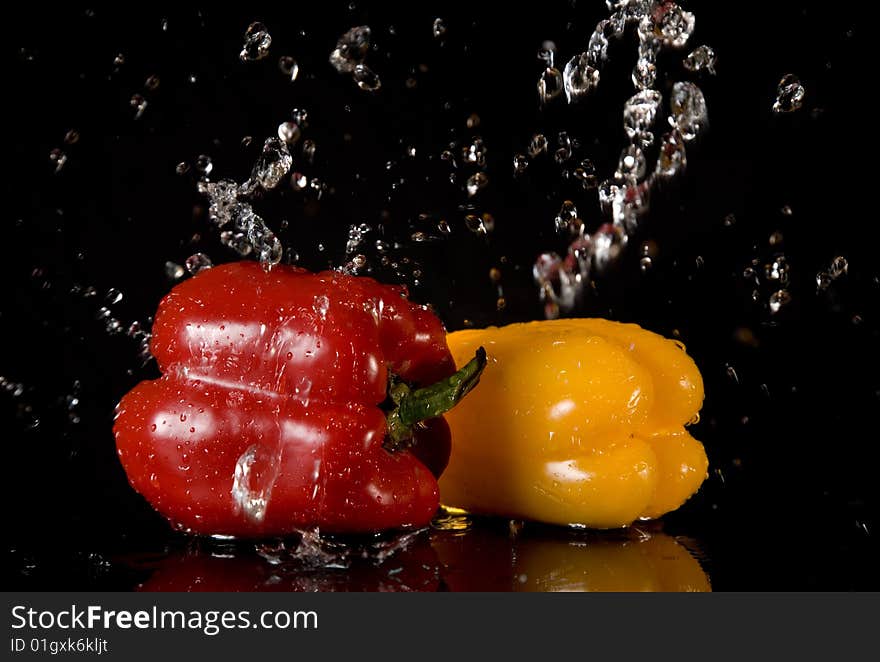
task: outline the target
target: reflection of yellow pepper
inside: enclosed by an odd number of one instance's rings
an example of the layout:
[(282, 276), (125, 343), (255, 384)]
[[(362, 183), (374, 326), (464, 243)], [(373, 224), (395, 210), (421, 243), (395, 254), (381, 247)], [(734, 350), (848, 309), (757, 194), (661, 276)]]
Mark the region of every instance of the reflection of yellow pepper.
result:
[(451, 591), (625, 592), (709, 592), (711, 588), (708, 577), (690, 551), (675, 539), (661, 532), (647, 533), (637, 531), (623, 537), (618, 534), (595, 534), (582, 538), (567, 538), (559, 535), (523, 534), (511, 538), (488, 527), (480, 527), (462, 534), (450, 535), (443, 532), (432, 532), (432, 544), (443, 565), (443, 580)]
[(472, 512), (508, 516), (561, 524), (578, 524), (596, 528), (623, 527), (638, 519), (655, 518), (678, 507), (697, 490), (707, 475), (707, 460), (703, 447), (683, 427), (695, 418), (704, 398), (701, 375), (682, 345), (636, 326), (599, 319), (563, 319), (455, 332), (446, 337), (457, 363), (462, 366), (482, 344), (490, 357), (478, 388), (446, 417), (453, 431), (452, 459), (440, 482), (442, 503)]

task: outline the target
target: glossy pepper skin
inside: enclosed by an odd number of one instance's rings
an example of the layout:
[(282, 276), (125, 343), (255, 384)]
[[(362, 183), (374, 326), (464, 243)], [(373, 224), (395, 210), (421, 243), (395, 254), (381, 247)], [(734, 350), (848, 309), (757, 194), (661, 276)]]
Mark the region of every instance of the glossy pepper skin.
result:
[(707, 476), (708, 461), (703, 446), (684, 429), (696, 417), (704, 397), (700, 372), (681, 344), (635, 326), (601, 319), (563, 319), (455, 332), (446, 338), (456, 360), (463, 360), (475, 345), (485, 345), (489, 360), (478, 390), (447, 416), (456, 446), (440, 483), (442, 504), (473, 512), (598, 528), (620, 528), (640, 519), (653, 519), (679, 507), (696, 491)]
[(378, 406), (387, 399), (390, 373), (414, 385), (433, 383), (455, 372), (441, 322), (429, 311), (408, 301), (402, 288), (383, 285), (371, 279), (328, 272), (315, 274), (283, 265), (266, 272), (258, 263), (244, 262), (213, 267), (176, 286), (161, 302), (155, 320), (150, 347), (163, 376), (140, 383), (119, 402), (114, 429), (118, 453), (132, 486), (178, 529), (198, 534), (243, 537), (281, 536), (314, 525), (326, 532), (365, 532), (428, 524), (438, 507), (438, 476), (449, 458), (449, 430), (442, 418), (433, 418), (415, 426), (410, 446), (393, 452), (386, 449), (386, 413)]

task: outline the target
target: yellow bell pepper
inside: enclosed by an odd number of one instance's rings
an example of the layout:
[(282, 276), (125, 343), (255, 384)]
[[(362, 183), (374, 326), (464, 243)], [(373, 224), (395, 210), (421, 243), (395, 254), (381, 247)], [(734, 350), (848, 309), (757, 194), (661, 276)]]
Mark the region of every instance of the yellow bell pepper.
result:
[(440, 481), (441, 503), (464, 511), (594, 528), (617, 528), (641, 519), (654, 519), (681, 506), (700, 486), (707, 475), (708, 462), (703, 446), (684, 429), (697, 418), (704, 394), (700, 372), (682, 344), (632, 325), (600, 319), (562, 319), (454, 332), (446, 338), (458, 366), (467, 362), (479, 346), (485, 347), (489, 359), (478, 387), (446, 416), (454, 437), (450, 462)]

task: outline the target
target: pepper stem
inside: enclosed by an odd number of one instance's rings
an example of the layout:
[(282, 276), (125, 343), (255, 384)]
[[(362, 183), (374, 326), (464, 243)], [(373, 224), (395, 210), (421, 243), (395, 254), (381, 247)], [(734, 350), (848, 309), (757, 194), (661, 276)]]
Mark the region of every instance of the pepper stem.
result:
[(387, 414), (388, 446), (392, 451), (401, 448), (412, 436), (412, 427), (421, 421), (440, 416), (451, 409), (467, 395), (479, 382), (481, 374), (487, 363), (485, 348), (481, 347), (476, 350), (474, 358), (452, 375), (431, 385), (416, 389), (412, 389), (402, 381), (391, 386), (390, 397), (396, 406)]

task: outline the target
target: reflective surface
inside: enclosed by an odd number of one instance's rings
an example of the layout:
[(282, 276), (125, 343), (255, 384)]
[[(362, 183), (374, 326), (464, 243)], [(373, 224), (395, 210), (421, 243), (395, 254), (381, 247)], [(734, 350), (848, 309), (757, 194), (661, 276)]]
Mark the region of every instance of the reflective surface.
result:
[[(621, 256), (594, 279), (576, 313), (632, 322), (685, 343), (703, 375), (707, 399), (692, 433), (706, 445), (711, 475), (697, 496), (663, 520), (666, 534), (696, 540), (713, 590), (862, 590), (879, 588), (876, 414), (880, 393), (875, 354), (880, 336), (880, 278), (872, 164), (873, 107), (866, 99), (871, 29), (858, 7), (806, 7), (792, 1), (736, 6), (681, 2), (697, 19), (686, 48), (636, 53), (633, 32), (610, 40), (600, 82), (580, 103), (566, 103), (564, 65), (589, 48), (590, 34), (608, 12), (604, 3), (553, 3), (502, 14), (493, 4), (406, 8), (348, 1), (280, 7), (257, 17), (249, 6), (164, 13), (152, 4), (89, 10), (18, 5), (10, 9), (7, 144), (9, 171), (4, 199), (0, 365), (0, 411), (7, 541), (3, 586), (24, 589), (133, 589), (159, 573), (120, 559), (176, 559), (186, 544), (128, 485), (111, 434), (114, 406), (136, 383), (159, 375), (141, 351), (158, 301), (188, 272), (241, 258), (248, 237), (220, 234), (198, 179), (246, 181), (280, 124), (294, 120), (302, 130), (288, 177), (270, 195), (246, 200), (283, 245), (284, 257), (312, 270), (341, 265), (370, 270), (383, 281), (408, 283), (414, 301), (430, 303), (450, 330), (543, 318), (547, 312), (532, 270), (539, 255), (553, 253), (562, 262), (573, 244), (569, 222), (560, 234), (555, 220), (567, 199), (607, 256)], [(669, 126), (661, 105), (647, 162), (677, 174), (657, 187), (625, 246), (599, 202), (640, 207), (601, 185), (619, 167), (628, 136), (622, 110), (634, 93), (633, 64), (641, 84), (656, 73), (655, 87), (668, 100), (676, 82), (697, 82), (705, 98), (709, 121), (695, 140), (660, 143)], [(362, 61), (382, 84), (372, 93), (328, 61), (342, 34), (369, 24), (372, 44)], [(476, 529), (446, 545), (476, 559), (481, 548), (505, 560), (512, 544), (500, 522), (486, 543)], [(557, 561), (572, 586), (584, 579), (565, 559), (576, 551), (565, 532), (547, 533), (567, 551)], [(714, 52), (713, 70), (690, 71), (682, 61), (703, 43)], [(557, 78), (537, 56), (546, 39), (555, 42)], [(257, 20), (272, 34), (268, 54), (245, 62), (263, 54), (265, 38), (244, 33)], [(542, 106), (537, 80), (561, 86), (556, 97)], [(479, 171), (489, 179), (471, 196), (466, 183)], [(448, 586), (468, 567), (448, 560)], [(429, 577), (406, 577), (407, 585), (441, 584)], [(639, 146), (645, 118), (630, 120)], [(501, 561), (501, 585), (513, 576), (513, 566)], [(255, 247), (276, 258), (274, 241)], [(589, 80), (570, 71), (578, 90)], [(356, 42), (346, 53), (363, 56)]]

